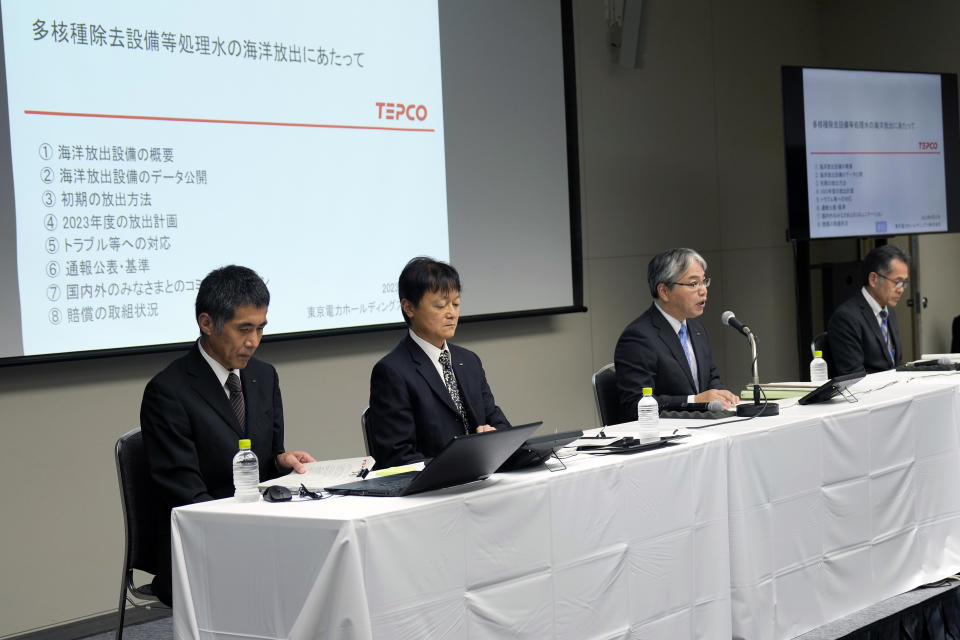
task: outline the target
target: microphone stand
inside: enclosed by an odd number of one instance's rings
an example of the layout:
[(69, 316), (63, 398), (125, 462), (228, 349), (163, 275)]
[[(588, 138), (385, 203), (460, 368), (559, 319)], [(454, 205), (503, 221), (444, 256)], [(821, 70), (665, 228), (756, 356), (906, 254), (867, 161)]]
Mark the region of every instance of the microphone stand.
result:
[(759, 403), (762, 391), (760, 386), (758, 370), (758, 360), (756, 342), (754, 334), (748, 330), (747, 337), (751, 348), (753, 383), (753, 392), (754, 400), (753, 404), (737, 405), (737, 415), (742, 417), (773, 416), (779, 414), (779, 406), (775, 403), (764, 400), (763, 404)]

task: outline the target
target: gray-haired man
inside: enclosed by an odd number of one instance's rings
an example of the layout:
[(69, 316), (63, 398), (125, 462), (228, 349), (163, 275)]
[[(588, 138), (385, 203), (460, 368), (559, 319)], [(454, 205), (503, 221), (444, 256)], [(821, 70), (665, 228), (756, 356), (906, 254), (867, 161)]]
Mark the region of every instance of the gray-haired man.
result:
[(636, 420), (638, 403), (644, 387), (652, 387), (660, 406), (673, 403), (719, 401), (725, 409), (737, 404), (738, 398), (723, 386), (713, 359), (706, 331), (698, 319), (704, 312), (710, 280), (706, 275), (707, 262), (695, 250), (677, 247), (655, 256), (648, 265), (648, 285), (654, 301), (648, 310), (628, 325), (619, 338), (615, 352), (615, 361), (622, 421)]

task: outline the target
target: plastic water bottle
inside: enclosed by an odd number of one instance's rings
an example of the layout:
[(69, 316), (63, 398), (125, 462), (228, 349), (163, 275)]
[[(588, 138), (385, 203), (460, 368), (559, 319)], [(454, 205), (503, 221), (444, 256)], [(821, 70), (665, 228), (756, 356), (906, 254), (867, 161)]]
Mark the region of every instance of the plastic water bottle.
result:
[(253, 502), (260, 500), (260, 494), (258, 489), (259, 477), (259, 468), (257, 456), (250, 448), (251, 444), (250, 439), (241, 439), (239, 443), (239, 450), (233, 459), (233, 477), (235, 488), (235, 501), (240, 502)]
[(826, 362), (822, 357), (822, 352), (818, 350), (814, 352), (814, 357), (810, 364), (810, 382), (823, 383), (829, 381), (828, 366)]
[(639, 401), (637, 407), (638, 416), (637, 420), (638, 426), (638, 440), (643, 443), (659, 441), (659, 404), (653, 396), (653, 389), (646, 386), (643, 390), (643, 396)]

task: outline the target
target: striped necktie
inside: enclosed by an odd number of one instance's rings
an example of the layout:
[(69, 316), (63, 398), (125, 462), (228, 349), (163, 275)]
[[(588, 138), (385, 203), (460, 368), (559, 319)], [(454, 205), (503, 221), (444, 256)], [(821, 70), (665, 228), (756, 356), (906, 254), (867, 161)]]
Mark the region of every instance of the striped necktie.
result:
[(236, 373), (230, 372), (227, 379), (226, 384), (229, 391), (229, 399), (235, 416), (243, 432), (246, 433), (245, 405), (240, 380)]

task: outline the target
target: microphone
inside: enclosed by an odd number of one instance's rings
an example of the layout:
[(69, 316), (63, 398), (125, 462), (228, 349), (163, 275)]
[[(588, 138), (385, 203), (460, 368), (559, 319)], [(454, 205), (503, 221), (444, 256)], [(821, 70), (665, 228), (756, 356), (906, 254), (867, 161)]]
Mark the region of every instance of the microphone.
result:
[(913, 361), (897, 367), (897, 371), (952, 371), (960, 369), (960, 364), (953, 362), (949, 356), (943, 355), (937, 358)]
[(722, 411), (723, 407), (721, 402), (717, 400), (707, 402), (675, 402), (665, 403), (661, 408), (662, 411), (696, 412), (709, 412)]
[(750, 329), (738, 320), (733, 312), (728, 310), (724, 312), (721, 317), (722, 323), (735, 329), (745, 336), (749, 336), (752, 333)]
[(737, 409), (737, 415), (743, 417), (770, 416), (779, 415), (779, 406), (775, 403), (767, 401), (760, 403), (760, 386), (757, 361), (757, 354), (756, 337), (750, 329), (737, 320), (733, 312), (728, 310), (722, 313), (721, 319), (724, 324), (732, 327), (748, 338), (750, 344), (753, 379), (754, 400), (753, 404), (738, 404)]

